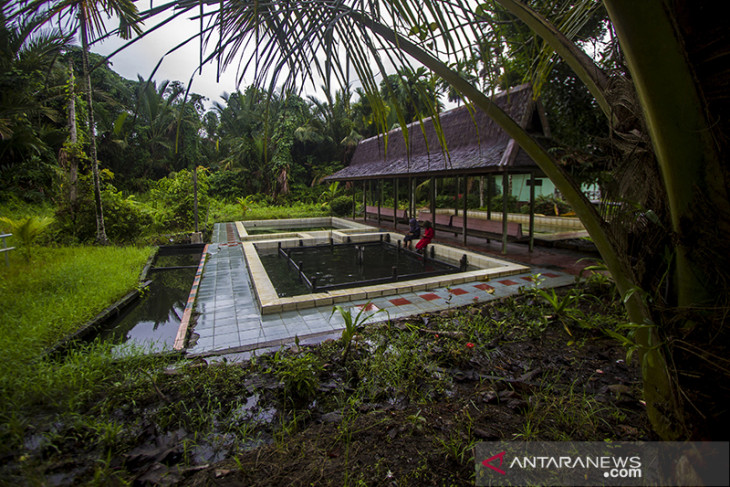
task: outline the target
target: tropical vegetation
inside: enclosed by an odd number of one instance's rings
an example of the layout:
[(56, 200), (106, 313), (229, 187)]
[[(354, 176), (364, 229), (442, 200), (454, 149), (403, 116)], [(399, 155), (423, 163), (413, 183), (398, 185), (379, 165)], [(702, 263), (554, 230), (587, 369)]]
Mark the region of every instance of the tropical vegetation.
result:
[[(45, 234), (49, 242), (66, 245), (94, 242), (135, 243), (241, 216), (290, 215), (292, 206), (304, 214), (350, 213), (352, 190), (344, 197), (337, 187), (319, 186), (323, 177), (346, 165), (358, 140), (415, 122), (414, 131), (430, 115), (438, 123), (441, 95), (487, 113), (535, 160), (583, 222), (615, 282), (631, 322), (622, 340), (641, 360), (647, 413), (658, 436), (667, 439), (719, 437), (724, 420), (728, 385), (726, 313), (730, 201), (728, 197), (726, 98), (727, 78), (720, 62), (729, 52), (718, 8), (686, 1), (629, 2), (625, 0), (563, 2), (503, 0), (486, 2), (388, 1), (194, 2), (189, 0), (137, 12), (132, 2), (3, 2), (0, 20), (0, 195), (5, 229), (14, 226), (27, 251), (42, 226), (32, 215), (54, 216)], [(127, 37), (142, 32), (138, 20), (150, 23), (199, 10), (221, 38), (207, 54), (208, 61), (257, 67), (253, 84), (214, 101), (209, 111), (203, 98), (178, 81), (126, 80), (114, 73), (107, 60), (90, 52), (89, 43), (105, 34)], [(490, 101), (489, 94), (528, 80), (543, 98), (554, 130), (555, 147), (544, 147)], [(596, 209), (578, 188), (587, 179), (601, 182), (605, 204)], [(325, 100), (299, 95), (302, 78), (324, 85)], [(102, 16), (113, 12), (121, 26), (108, 32)], [(242, 39), (259, 44), (251, 60)]]

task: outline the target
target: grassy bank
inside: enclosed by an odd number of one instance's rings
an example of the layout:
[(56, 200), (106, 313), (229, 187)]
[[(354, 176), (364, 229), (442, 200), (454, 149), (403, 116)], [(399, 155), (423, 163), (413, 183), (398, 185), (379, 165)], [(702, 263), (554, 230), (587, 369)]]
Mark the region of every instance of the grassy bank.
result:
[(0, 353), (6, 358), (15, 363), (33, 359), (42, 351), (75, 330), (137, 285), (140, 272), (151, 252), (151, 247), (67, 247), (63, 248), (35, 248), (31, 262), (25, 262), (19, 253), (12, 255), (12, 266), (0, 270), (3, 279), (0, 283)]
[(114, 371), (111, 364), (113, 359), (108, 348), (96, 346), (92, 353), (73, 352), (64, 362), (55, 362), (44, 354), (45, 350), (71, 333), (138, 284), (139, 274), (150, 253), (152, 248), (118, 247), (69, 247), (63, 248), (34, 248), (31, 262), (25, 262), (19, 254), (12, 255), (12, 266), (0, 268), (0, 373), (0, 441), (0, 455), (19, 447), (28, 431), (36, 422), (37, 414), (54, 416), (76, 410), (85, 397), (96, 394), (104, 384), (103, 378)]

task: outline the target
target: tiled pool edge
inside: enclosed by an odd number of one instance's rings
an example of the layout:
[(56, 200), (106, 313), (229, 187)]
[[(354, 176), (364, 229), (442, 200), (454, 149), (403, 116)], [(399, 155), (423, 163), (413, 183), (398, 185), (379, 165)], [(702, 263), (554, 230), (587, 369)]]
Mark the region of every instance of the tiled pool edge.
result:
[[(438, 251), (439, 256), (458, 260), (459, 254), (468, 254), (483, 265), (499, 262), (499, 266), (454, 274), (362, 287), (357, 287), (299, 296), (280, 298), (263, 265), (253, 242), (241, 242), (242, 248), (247, 268), (259, 309), (262, 315), (326, 306), (363, 299), (369, 299), (406, 292), (427, 290), (461, 284), (470, 281), (487, 281), (493, 278), (503, 277), (528, 271), (530, 267), (439, 244), (432, 244)], [(332, 230), (331, 234), (337, 236), (338, 241), (367, 240), (376, 235), (388, 235), (392, 239), (402, 239), (403, 235), (391, 232), (387, 233), (376, 232), (357, 235), (347, 235)], [(286, 247), (296, 246), (305, 239), (316, 243), (323, 238), (311, 237), (303, 238), (291, 238), (279, 240), (272, 244), (264, 241), (259, 243)], [(235, 222), (240, 235), (239, 224), (244, 225), (240, 222)]]
[(184, 350), (191, 317), (205, 263), (209, 246), (209, 244), (206, 244), (203, 250), (191, 289), (173, 346), (173, 350)]

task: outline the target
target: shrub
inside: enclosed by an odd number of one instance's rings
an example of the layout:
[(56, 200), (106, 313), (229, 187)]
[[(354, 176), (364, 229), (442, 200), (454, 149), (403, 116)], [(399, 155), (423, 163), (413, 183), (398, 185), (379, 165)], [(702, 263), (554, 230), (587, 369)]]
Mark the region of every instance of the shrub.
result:
[(450, 195), (437, 195), (435, 200), (436, 208), (455, 208), (455, 201), (454, 196)]
[[(147, 209), (132, 196), (126, 197), (112, 185), (108, 181), (114, 177), (110, 171), (101, 171), (103, 188), (101, 194), (106, 234), (112, 242), (136, 242), (154, 221), (152, 213)], [(62, 242), (89, 242), (94, 240), (96, 235), (96, 211), (93, 195), (92, 176), (88, 174), (79, 178), (79, 193), (75, 212), (66, 202), (57, 209), (56, 218), (59, 224), (59, 232), (55, 238)]]
[(330, 207), (333, 215), (338, 216), (347, 216), (352, 214), (353, 210), (353, 201), (351, 196), (340, 196), (333, 199), (330, 203)]
[(550, 215), (563, 214), (572, 211), (572, 208), (564, 201), (552, 195), (541, 195), (536, 198), (535, 203), (535, 212), (546, 215)]
[[(186, 169), (173, 173), (157, 182), (156, 187), (152, 189), (151, 194), (158, 211), (158, 215), (163, 218), (160, 223), (164, 224), (167, 230), (179, 229), (184, 230), (192, 228), (194, 220), (194, 198), (192, 176), (192, 172)], [(208, 204), (208, 195), (209, 187), (207, 170), (198, 168), (198, 203), (199, 211), (202, 212), (204, 207)]]
[[(503, 208), (503, 199), (502, 195), (497, 195), (492, 198), (491, 203), (491, 210), (501, 212)], [(511, 194), (508, 198), (508, 202), (509, 206), (508, 211), (517, 211), (518, 207), (518, 201), (516, 197)]]
[(236, 198), (245, 196), (245, 189), (247, 186), (247, 175), (242, 171), (231, 171), (221, 170), (213, 173), (208, 177), (209, 189), (209, 195), (221, 200), (233, 200)]
[(54, 223), (53, 217), (45, 217), (27, 216), (17, 220), (4, 217), (0, 217), (0, 227), (6, 227), (8, 230), (19, 243), (27, 262), (31, 260), (31, 247), (48, 226)]

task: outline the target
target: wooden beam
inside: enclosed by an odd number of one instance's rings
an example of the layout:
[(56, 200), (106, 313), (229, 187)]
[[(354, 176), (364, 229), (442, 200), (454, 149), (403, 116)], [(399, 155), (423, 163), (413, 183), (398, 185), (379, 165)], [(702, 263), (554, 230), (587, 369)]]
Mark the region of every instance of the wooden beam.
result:
[(432, 225), (435, 230), (435, 219), (436, 205), (435, 201), (436, 193), (436, 178), (433, 176), (431, 176), (430, 181), (430, 208), (432, 219)]
[(394, 191), (394, 226), (396, 233), (397, 231), (398, 219), (398, 191), (399, 187), (398, 182), (398, 178), (395, 178), (393, 185)]

